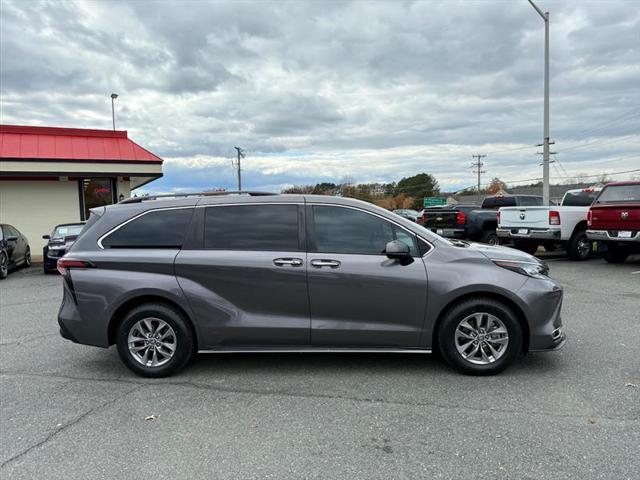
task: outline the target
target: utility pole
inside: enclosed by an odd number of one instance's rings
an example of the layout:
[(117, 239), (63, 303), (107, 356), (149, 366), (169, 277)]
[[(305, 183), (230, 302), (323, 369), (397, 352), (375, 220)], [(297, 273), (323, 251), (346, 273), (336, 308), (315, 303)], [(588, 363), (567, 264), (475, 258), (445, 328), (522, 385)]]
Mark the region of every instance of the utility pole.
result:
[(481, 186), (481, 174), (487, 172), (481, 169), (484, 165), (484, 162), (480, 161), (487, 156), (483, 154), (478, 154), (476, 155), (472, 155), (472, 158), (478, 159), (470, 164), (475, 168), (474, 173), (477, 173), (477, 183), (478, 195), (480, 194)]
[(114, 102), (117, 97), (118, 99), (118, 94), (114, 93), (111, 94), (112, 112), (112, 117), (113, 129), (115, 132), (115, 109)]
[(239, 192), (241, 192), (242, 188), (241, 179), (241, 159), (245, 157), (245, 156), (244, 152), (242, 148), (236, 146), (236, 147), (233, 148), (237, 151), (237, 165), (236, 163), (237, 169), (238, 191)]
[(543, 19), (545, 26), (544, 70), (544, 116), (543, 139), (543, 205), (549, 205), (549, 166), (550, 152), (549, 113), (549, 20), (550, 16), (549, 12), (543, 12), (532, 0), (528, 0), (532, 6)]

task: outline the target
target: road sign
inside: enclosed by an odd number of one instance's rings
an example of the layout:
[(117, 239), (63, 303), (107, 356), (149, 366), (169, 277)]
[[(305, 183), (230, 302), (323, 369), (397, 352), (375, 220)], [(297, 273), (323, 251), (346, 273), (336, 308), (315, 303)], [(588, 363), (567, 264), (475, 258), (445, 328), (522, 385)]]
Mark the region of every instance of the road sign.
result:
[(446, 205), (446, 198), (442, 197), (425, 197), (423, 200), (423, 205), (426, 209), (426, 207), (439, 206)]

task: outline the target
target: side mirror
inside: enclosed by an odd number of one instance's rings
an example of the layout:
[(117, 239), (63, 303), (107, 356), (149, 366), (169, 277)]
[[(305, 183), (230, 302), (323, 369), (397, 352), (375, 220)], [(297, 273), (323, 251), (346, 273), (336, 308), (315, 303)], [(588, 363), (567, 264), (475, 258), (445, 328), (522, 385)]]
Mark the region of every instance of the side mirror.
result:
[(10, 242), (12, 241), (16, 241), (18, 240), (18, 236), (14, 236), (16, 235), (12, 236), (8, 236), (6, 237), (6, 241)]
[(409, 246), (405, 243), (398, 240), (394, 240), (387, 243), (385, 249), (385, 253), (388, 258), (392, 259), (401, 260), (401, 261), (411, 259), (411, 255)]
[(50, 239), (50, 235), (43, 235), (42, 238), (46, 240), (49, 240)]

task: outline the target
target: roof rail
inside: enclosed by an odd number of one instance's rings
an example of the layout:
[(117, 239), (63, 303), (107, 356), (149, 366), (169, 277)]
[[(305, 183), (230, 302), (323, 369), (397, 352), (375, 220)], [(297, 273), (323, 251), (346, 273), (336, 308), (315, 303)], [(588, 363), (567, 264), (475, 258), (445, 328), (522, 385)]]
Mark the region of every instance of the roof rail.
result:
[(137, 197), (132, 197), (118, 202), (118, 204), (123, 204), (140, 203), (144, 201), (160, 199), (179, 198), (197, 197), (214, 196), (235, 195), (262, 196), (277, 195), (276, 193), (259, 191), (215, 191), (211, 192), (204, 192), (182, 193), (169, 194), (151, 195), (145, 195)]

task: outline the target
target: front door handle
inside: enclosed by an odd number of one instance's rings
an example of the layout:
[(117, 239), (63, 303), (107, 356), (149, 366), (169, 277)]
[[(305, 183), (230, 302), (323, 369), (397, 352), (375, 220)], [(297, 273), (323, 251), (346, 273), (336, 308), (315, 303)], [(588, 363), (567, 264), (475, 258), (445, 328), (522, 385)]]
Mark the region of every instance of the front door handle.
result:
[(303, 263), (302, 259), (296, 258), (277, 258), (273, 260), (273, 262), (276, 266), (283, 266), (287, 265), (294, 266), (294, 267), (301, 266)]
[(341, 261), (326, 259), (315, 259), (310, 262), (313, 267), (319, 268), (328, 267), (334, 269), (339, 267), (341, 263), (339, 262)]

